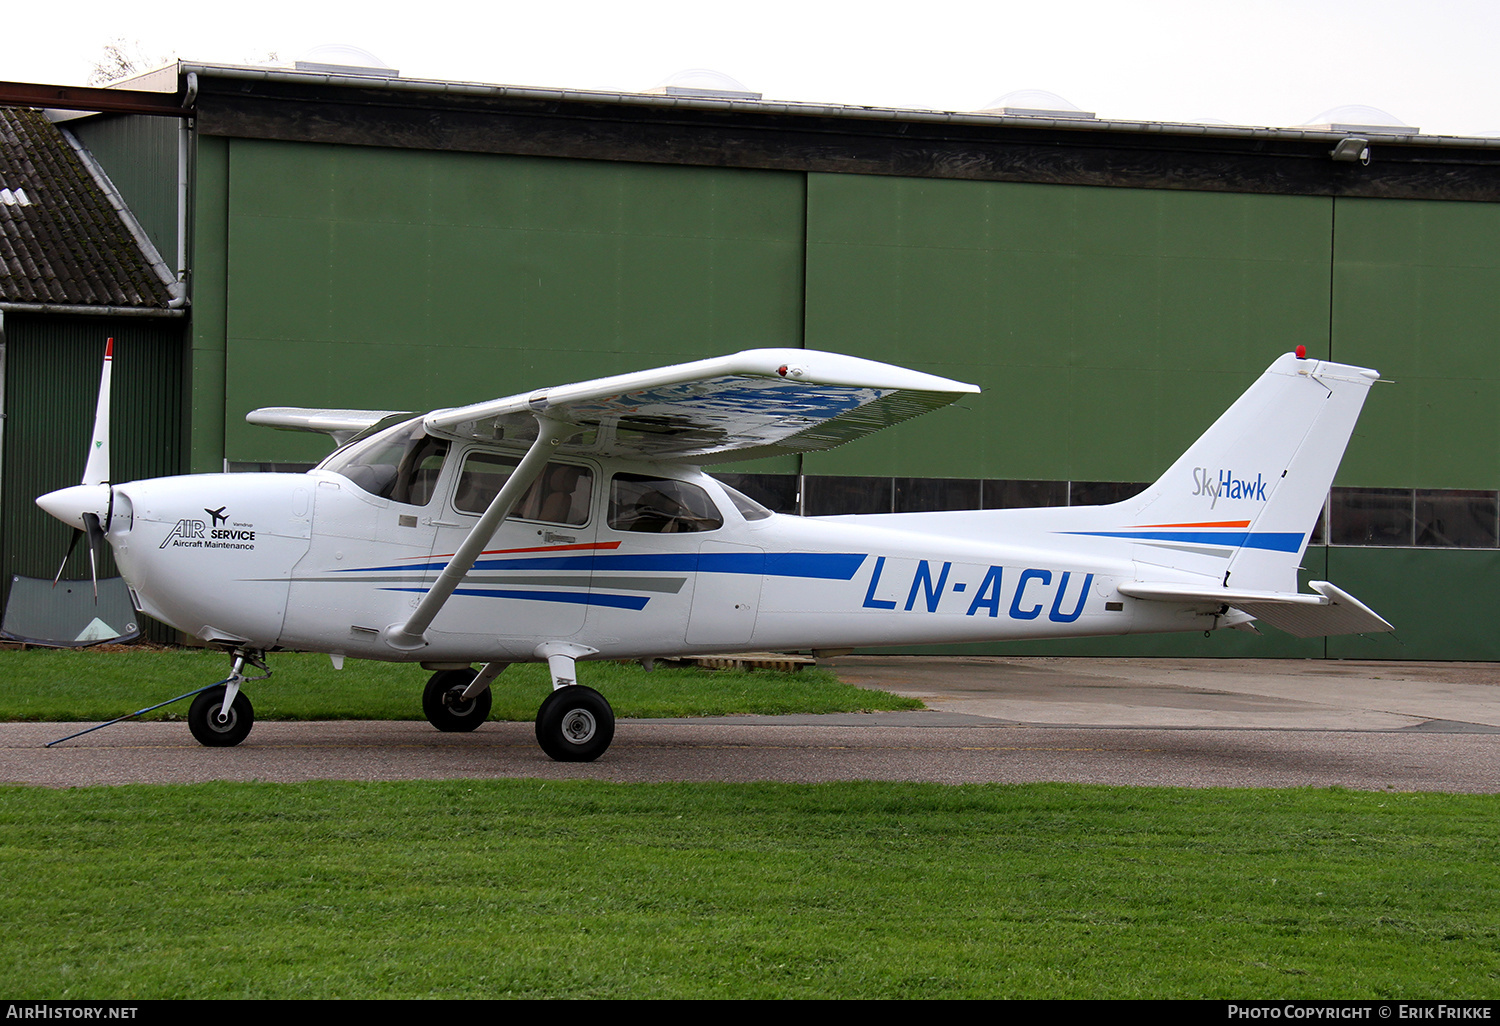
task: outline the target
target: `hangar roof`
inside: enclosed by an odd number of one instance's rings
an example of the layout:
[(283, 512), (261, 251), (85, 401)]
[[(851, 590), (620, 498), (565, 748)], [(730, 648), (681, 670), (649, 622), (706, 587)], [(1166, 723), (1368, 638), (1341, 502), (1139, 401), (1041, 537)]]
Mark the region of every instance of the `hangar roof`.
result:
[(162, 272), (134, 235), (123, 214), (68, 140), (39, 110), (0, 107), (0, 303), (42, 307), (167, 308), (172, 298)]
[(1426, 136), (1407, 126), (1282, 128), (1113, 121), (982, 112), (949, 112), (842, 106), (748, 98), (620, 93), (395, 78), (182, 62), (175, 67), (179, 98), (192, 108), (200, 135), (370, 146), (759, 169), (1202, 191), (1500, 202), (1500, 139)]
[(105, 89), (0, 83), (0, 102), (189, 118), (200, 136), (721, 167), (1173, 190), (1500, 202), (1500, 138), (1429, 136), (1410, 126), (1333, 124), (1290, 128), (1125, 121), (1047, 115), (1045, 110), (954, 112), (832, 105), (736, 96), (645, 94), (372, 76), (354, 68), (337, 71), (181, 62)]

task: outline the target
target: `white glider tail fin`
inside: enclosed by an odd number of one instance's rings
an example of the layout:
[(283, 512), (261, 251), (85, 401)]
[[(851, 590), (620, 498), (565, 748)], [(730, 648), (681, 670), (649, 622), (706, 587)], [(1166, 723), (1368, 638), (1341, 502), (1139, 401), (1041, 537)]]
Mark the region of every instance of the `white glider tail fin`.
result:
[(1128, 521), (1107, 534), (1136, 540), (1136, 561), (1216, 576), (1222, 588), (1251, 592), (1296, 593), (1298, 567), (1363, 404), (1378, 372), (1353, 366), (1304, 359), (1288, 354), (1278, 359), (1145, 493), (1108, 509), (1128, 513)]

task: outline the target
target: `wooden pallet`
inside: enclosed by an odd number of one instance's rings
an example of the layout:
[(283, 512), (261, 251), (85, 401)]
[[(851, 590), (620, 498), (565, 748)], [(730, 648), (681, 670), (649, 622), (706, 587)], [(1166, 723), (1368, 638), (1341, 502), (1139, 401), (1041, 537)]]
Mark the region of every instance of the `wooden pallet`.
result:
[(745, 670), (764, 669), (785, 672), (797, 672), (807, 666), (816, 665), (816, 659), (810, 656), (767, 652), (750, 652), (700, 656), (680, 656), (657, 661), (667, 665), (694, 666), (711, 669), (724, 669)]

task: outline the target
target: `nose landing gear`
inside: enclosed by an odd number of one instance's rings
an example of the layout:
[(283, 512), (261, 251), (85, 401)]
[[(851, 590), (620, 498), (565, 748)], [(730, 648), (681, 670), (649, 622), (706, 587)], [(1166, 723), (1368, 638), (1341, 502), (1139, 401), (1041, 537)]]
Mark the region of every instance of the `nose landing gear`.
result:
[[(233, 652), (232, 673), (226, 681), (199, 693), (190, 707), (188, 717), (189, 729), (198, 743), (210, 747), (231, 747), (239, 744), (248, 736), (254, 724), (253, 708), (247, 696), (240, 692), (240, 684), (249, 681), (266, 679), (272, 674), (260, 653), (238, 649)], [(258, 676), (246, 676), (243, 672), (246, 662), (266, 672)]]

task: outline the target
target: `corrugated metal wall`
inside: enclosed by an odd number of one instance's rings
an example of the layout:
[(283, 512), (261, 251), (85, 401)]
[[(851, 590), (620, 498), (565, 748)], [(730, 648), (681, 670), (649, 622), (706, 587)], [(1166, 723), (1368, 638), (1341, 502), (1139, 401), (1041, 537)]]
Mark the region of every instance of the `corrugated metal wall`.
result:
[(1338, 199), (1335, 208), (1331, 334), (1334, 358), (1378, 368), (1395, 385), (1377, 388), (1339, 475), (1339, 482), (1363, 487), (1500, 488), (1500, 341), (1500, 204), (1452, 202)]
[[(41, 511), (33, 502), (39, 494), (77, 483), (82, 473), (92, 427), (105, 339), (116, 338), (111, 416), (112, 475), (117, 482), (182, 473), (184, 366), (181, 322), (99, 317), (56, 317), (10, 313), (5, 318), (4, 439), (0, 467), (0, 599), (8, 597), (11, 574), (51, 578), (66, 550), (71, 530)], [(86, 549), (81, 542), (64, 576), (84, 580), (90, 575)], [(117, 572), (107, 551), (105, 576)]]

